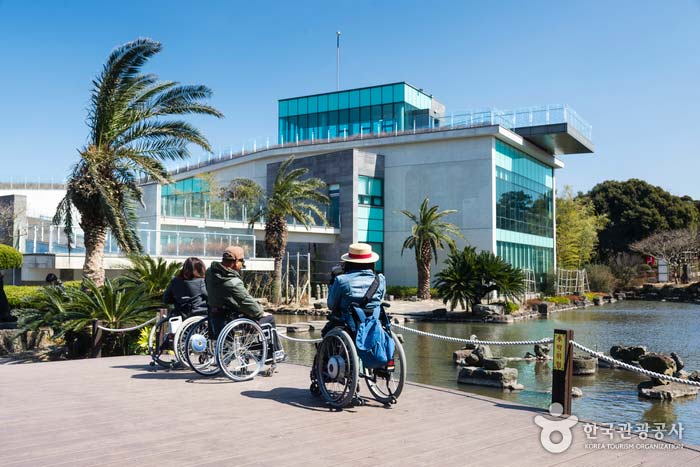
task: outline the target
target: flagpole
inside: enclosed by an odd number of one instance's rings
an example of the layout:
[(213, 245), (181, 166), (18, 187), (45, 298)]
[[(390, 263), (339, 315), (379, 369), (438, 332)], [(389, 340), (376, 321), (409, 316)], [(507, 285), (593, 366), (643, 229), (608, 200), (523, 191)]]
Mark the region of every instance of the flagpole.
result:
[(337, 42), (337, 63), (336, 72), (337, 90), (339, 90), (339, 66), (340, 60), (339, 43), (341, 32), (337, 30), (336, 34)]

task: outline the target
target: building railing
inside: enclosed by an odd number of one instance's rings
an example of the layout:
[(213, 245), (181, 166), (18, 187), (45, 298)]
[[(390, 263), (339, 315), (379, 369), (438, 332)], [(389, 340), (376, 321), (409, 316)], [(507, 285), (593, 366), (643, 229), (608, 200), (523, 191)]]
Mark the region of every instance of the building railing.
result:
[[(294, 141), (285, 141), (280, 144), (270, 144), (270, 138), (264, 138), (264, 143), (258, 144), (257, 140), (249, 140), (248, 144), (242, 145), (240, 151), (229, 150), (228, 154), (220, 151), (218, 155), (209, 155), (205, 161), (200, 159), (195, 163), (190, 163), (170, 169), (171, 175), (213, 165), (268, 150), (313, 146), (323, 144), (350, 141), (368, 140), (407, 135), (447, 131), (458, 129), (476, 128), (497, 125), (512, 130), (523, 127), (566, 123), (570, 124), (587, 139), (592, 140), (592, 126), (584, 120), (568, 105), (550, 105), (509, 110), (488, 109), (484, 110), (455, 112), (436, 117), (432, 116), (422, 125), (416, 123), (406, 124), (410, 128), (399, 129), (399, 124), (394, 124), (390, 131), (382, 125), (375, 126), (377, 131), (362, 131), (358, 134), (344, 134), (333, 137), (329, 131), (324, 135), (316, 135), (312, 138), (304, 140), (298, 138)], [(147, 183), (149, 179), (143, 179), (141, 183)]]
[[(243, 248), (247, 257), (255, 258), (256, 241), (254, 235), (244, 234), (200, 232), (165, 230), (139, 229), (138, 233), (143, 249), (143, 253), (152, 256), (170, 256), (183, 257), (187, 256), (210, 257), (220, 257), (222, 251), (229, 245), (238, 245)], [(84, 235), (82, 231), (76, 228), (73, 233), (73, 240), (69, 249), (63, 226), (43, 224), (26, 225), (26, 236), (24, 253), (67, 254), (85, 255)], [(124, 256), (112, 234), (108, 232), (104, 250), (105, 256)]]

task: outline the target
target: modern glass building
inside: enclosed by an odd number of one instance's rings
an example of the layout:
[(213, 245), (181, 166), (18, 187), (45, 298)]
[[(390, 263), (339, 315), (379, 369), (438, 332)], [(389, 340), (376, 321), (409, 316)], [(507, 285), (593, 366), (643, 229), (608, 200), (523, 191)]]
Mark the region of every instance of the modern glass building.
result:
[(436, 115), (444, 111), (444, 107), (430, 95), (404, 82), (278, 100), (278, 143), (282, 144), (291, 142), (343, 138), (364, 134), (400, 132), (410, 128), (423, 128), (428, 126), (431, 115)]

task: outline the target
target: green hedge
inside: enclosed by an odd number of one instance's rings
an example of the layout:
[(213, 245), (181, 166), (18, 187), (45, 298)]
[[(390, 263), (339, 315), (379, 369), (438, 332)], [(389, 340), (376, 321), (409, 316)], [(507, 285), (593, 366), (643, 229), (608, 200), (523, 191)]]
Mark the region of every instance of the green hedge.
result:
[[(406, 299), (418, 295), (418, 291), (417, 287), (409, 286), (387, 286), (386, 295), (392, 295), (398, 299)], [(438, 292), (436, 288), (430, 288), (431, 297), (438, 298)]]
[[(42, 286), (20, 286), (6, 285), (4, 288), (11, 309), (22, 308), (30, 308), (35, 301), (40, 297)], [(79, 288), (81, 284), (81, 281), (68, 281), (63, 283), (64, 287), (75, 288)]]
[(551, 296), (549, 297), (545, 297), (544, 296), (543, 301), (550, 302), (554, 303), (558, 305), (566, 305), (570, 304), (570, 299), (564, 296)]
[(0, 270), (14, 269), (21, 267), (23, 260), (23, 255), (17, 250), (7, 245), (0, 244)]

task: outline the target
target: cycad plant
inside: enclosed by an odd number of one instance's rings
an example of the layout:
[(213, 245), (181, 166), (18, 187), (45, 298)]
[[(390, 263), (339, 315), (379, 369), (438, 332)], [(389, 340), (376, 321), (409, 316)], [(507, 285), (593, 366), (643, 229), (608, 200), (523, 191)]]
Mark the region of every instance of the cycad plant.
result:
[(161, 297), (172, 279), (182, 267), (182, 263), (178, 262), (168, 262), (160, 258), (155, 259), (147, 255), (142, 256), (134, 255), (130, 257), (131, 264), (125, 271), (124, 275), (119, 278), (122, 284), (126, 287), (136, 287), (143, 286), (143, 288), (150, 296), (157, 297)]
[(428, 207), (429, 199), (426, 197), (421, 204), (417, 215), (406, 210), (400, 211), (413, 222), (411, 229), (411, 235), (405, 239), (402, 247), (401, 254), (407, 249), (414, 249), (418, 275), (418, 298), (425, 299), (430, 299), (431, 261), (434, 257), (436, 264), (438, 256), (437, 250), (449, 246), (452, 250), (455, 246), (455, 241), (452, 236), (464, 238), (456, 225), (441, 220), (444, 216), (458, 212), (454, 210), (439, 211), (439, 205)]
[(127, 43), (112, 51), (101, 73), (95, 78), (88, 111), (88, 125), (90, 130), (87, 143), (79, 152), (80, 158), (69, 176), (66, 195), (58, 206), (53, 222), (63, 225), (69, 242), (73, 240), (73, 208), (79, 212), (86, 250), (82, 276), (91, 280), (98, 286), (104, 282), (103, 253), (108, 229), (123, 251), (128, 254), (141, 252), (142, 247), (136, 230), (134, 204), (141, 201), (140, 177), (146, 176), (160, 183), (170, 183), (163, 161), (180, 160), (189, 157), (188, 145), (192, 143), (209, 152), (211, 148), (206, 138), (196, 127), (182, 120), (168, 117), (190, 114), (200, 114), (222, 117), (221, 112), (202, 102), (211, 96), (210, 88), (200, 85), (182, 85), (173, 81), (160, 81), (156, 75), (142, 73), (141, 69), (149, 59), (161, 50), (161, 43), (146, 38)]
[(480, 304), (483, 299), (495, 290), (506, 302), (522, 297), (525, 292), (525, 276), (522, 270), (514, 267), (488, 250), (477, 253), (475, 247), (467, 246), (462, 250), (452, 249), (445, 264), (445, 268), (436, 275), (436, 287), (445, 304), (449, 303), (452, 310), (458, 305), (467, 310), (472, 309), (474, 305)]
[(251, 216), (250, 223), (251, 227), (265, 217), (265, 247), (268, 255), (274, 258), (274, 270), (271, 277), (271, 299), (275, 304), (279, 304), (281, 299), (281, 288), (282, 262), (286, 250), (288, 235), (287, 218), (292, 218), (307, 228), (314, 223), (313, 213), (323, 224), (327, 223), (325, 216), (318, 206), (329, 203), (329, 197), (321, 191), (327, 184), (319, 178), (303, 178), (309, 171), (305, 168), (290, 169), (294, 158), (290, 157), (281, 164), (276, 176), (271, 192), (267, 197), (265, 205)]

